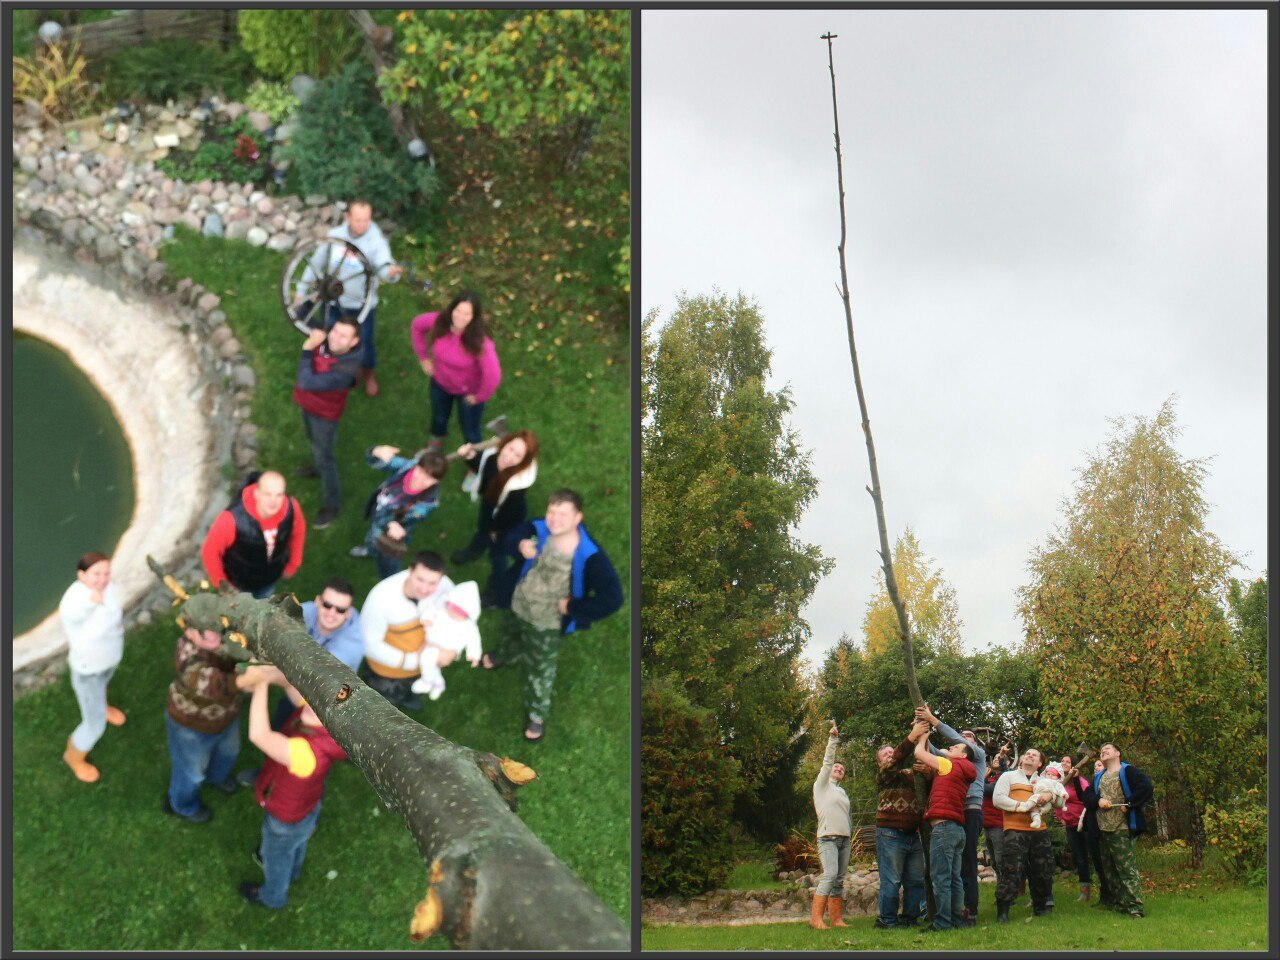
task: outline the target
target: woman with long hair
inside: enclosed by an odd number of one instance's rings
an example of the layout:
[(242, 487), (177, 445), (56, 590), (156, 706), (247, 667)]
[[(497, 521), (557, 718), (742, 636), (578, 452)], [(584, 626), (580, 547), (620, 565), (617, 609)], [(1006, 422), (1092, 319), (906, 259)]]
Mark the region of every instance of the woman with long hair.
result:
[(463, 445), (456, 452), (469, 471), (464, 487), (479, 506), (476, 530), (469, 544), (452, 555), (452, 563), (462, 564), (472, 561), (488, 551), (492, 573), (481, 599), (491, 602), (493, 590), (509, 565), (509, 556), (503, 547), (506, 534), (527, 519), (526, 492), (537, 478), (538, 442), (531, 430), (519, 430), (506, 435), (496, 447), (478, 453), (470, 442)]
[(458, 402), (459, 425), (465, 441), (472, 444), (481, 443), (481, 423), (484, 405), (499, 385), (501, 372), (493, 342), (488, 334), (478, 294), (464, 290), (439, 313), (425, 313), (414, 318), (411, 324), (411, 340), (424, 374), (430, 378), (431, 423), (429, 449), (438, 450), (442, 447), (454, 403)]
[(125, 722), (125, 714), (107, 703), (107, 686), (123, 655), (123, 620), (122, 609), (110, 580), (110, 560), (102, 553), (88, 552), (81, 557), (76, 568), (76, 579), (65, 592), (59, 604), (62, 625), (68, 640), (68, 661), (71, 683), (80, 707), (81, 721), (69, 738), (63, 758), (78, 780), (91, 784), (99, 779), (99, 770), (87, 761), (86, 756), (103, 734), (107, 725), (122, 726)]

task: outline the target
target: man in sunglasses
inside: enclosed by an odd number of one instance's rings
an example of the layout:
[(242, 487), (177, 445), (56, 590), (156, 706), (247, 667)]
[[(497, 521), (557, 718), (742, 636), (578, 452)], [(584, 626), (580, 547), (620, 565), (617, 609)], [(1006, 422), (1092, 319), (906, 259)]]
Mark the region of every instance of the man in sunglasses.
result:
[[(363, 655), (363, 643), (360, 630), (358, 611), (354, 605), (353, 586), (343, 578), (336, 577), (327, 581), (314, 601), (307, 601), (301, 604), (305, 626), (308, 634), (342, 663), (355, 672)], [(271, 729), (277, 731), (295, 708), (286, 696), (281, 696), (271, 717)]]

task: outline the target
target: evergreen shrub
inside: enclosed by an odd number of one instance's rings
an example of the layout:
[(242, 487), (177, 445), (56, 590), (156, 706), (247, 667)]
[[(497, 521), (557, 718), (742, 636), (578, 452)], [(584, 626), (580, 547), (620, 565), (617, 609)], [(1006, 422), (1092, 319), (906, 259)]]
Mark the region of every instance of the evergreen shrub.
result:
[(297, 190), (303, 194), (318, 194), (334, 198), (360, 196), (370, 201), (376, 211), (396, 211), (430, 196), (436, 179), (428, 165), (412, 159), (398, 140), (376, 92), (372, 72), (365, 64), (353, 63), (318, 84), (297, 115), (297, 128), (290, 141), (280, 152), (291, 164)]
[(685, 897), (722, 885), (733, 866), (733, 850), (729, 832), (735, 793), (740, 789), (738, 764), (721, 742), (711, 713), (692, 704), (673, 683), (647, 678), (642, 682), (642, 714), (643, 736), (641, 750), (642, 801), (642, 891), (647, 896), (675, 893)]

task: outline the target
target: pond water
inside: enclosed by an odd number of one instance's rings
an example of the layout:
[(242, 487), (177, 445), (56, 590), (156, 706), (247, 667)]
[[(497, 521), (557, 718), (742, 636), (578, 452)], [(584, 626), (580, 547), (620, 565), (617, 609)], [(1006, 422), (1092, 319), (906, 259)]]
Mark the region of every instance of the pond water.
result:
[(13, 592), (12, 626), (14, 637), (22, 634), (55, 610), (63, 592), (73, 579), (78, 558), (92, 549), (110, 556), (130, 523), (134, 508), (133, 464), (127, 441), (107, 401), (62, 351), (39, 339), (15, 332), (13, 340), (12, 390)]

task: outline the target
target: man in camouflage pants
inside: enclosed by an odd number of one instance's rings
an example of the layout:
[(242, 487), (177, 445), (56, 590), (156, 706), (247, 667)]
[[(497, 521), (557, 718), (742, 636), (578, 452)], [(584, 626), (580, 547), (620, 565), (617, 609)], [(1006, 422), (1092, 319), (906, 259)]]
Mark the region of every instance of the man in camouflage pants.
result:
[(1030, 812), (1035, 805), (1048, 801), (1059, 810), (1065, 803), (1065, 796), (1051, 794), (1039, 786), (1039, 771), (1044, 759), (1038, 749), (1028, 748), (1020, 757), (1018, 765), (1002, 774), (993, 789), (992, 802), (995, 808), (1003, 812), (1002, 845), (996, 890), (997, 923), (1007, 923), (1009, 907), (1018, 897), (1024, 876), (1028, 878), (1034, 916), (1045, 916), (1052, 910), (1052, 885), (1055, 869), (1053, 852), (1048, 833), (1049, 817), (1042, 817), (1039, 828), (1032, 825)]
[(1104, 769), (1095, 773), (1092, 804), (1096, 811), (1104, 876), (1111, 895), (1110, 908), (1139, 919), (1144, 916), (1134, 841), (1146, 828), (1142, 807), (1153, 798), (1153, 789), (1150, 779), (1138, 768), (1121, 760), (1118, 748), (1113, 743), (1104, 743), (1098, 753)]
[[(608, 557), (589, 535), (583, 523), (582, 498), (574, 490), (560, 489), (549, 495), (545, 519), (528, 522), (509, 533), (507, 547), (521, 560), (511, 571), (504, 591), (515, 620), (516, 636), (509, 638), (507, 660), (525, 665), (525, 705), (528, 718), (523, 736), (530, 742), (541, 741), (550, 705), (560, 647), (564, 636), (583, 630), (619, 609), (623, 601), (620, 583)], [(491, 670), (505, 661), (488, 653), (482, 662)]]

